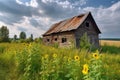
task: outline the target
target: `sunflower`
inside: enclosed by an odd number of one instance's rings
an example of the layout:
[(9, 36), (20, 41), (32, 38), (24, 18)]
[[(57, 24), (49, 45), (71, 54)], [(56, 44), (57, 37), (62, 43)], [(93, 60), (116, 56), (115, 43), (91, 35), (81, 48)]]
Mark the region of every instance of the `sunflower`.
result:
[(78, 56), (74, 56), (75, 61), (79, 61), (80, 59), (80, 57)]
[(56, 58), (57, 56), (58, 55), (54, 53), (53, 56), (53, 58)]
[(98, 59), (99, 59), (99, 54), (97, 53), (93, 53), (93, 58)]
[(84, 63), (82, 73), (86, 75), (87, 73), (88, 75), (88, 69), (89, 71), (88, 66), (89, 65), (85, 64)]

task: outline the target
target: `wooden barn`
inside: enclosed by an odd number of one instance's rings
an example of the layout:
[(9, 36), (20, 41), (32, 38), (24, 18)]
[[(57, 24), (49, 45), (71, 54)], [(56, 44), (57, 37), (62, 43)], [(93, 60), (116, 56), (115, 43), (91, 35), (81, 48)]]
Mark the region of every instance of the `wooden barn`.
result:
[(86, 32), (89, 39), (89, 42), (96, 47), (99, 47), (99, 34), (101, 33), (96, 23), (91, 14), (91, 12), (88, 12), (88, 13), (77, 15), (79, 16), (75, 16), (71, 18), (61, 21), (52, 25), (48, 31), (43, 34), (43, 42), (46, 44), (53, 44), (57, 43), (60, 47), (65, 46), (65, 47), (68, 46), (66, 47), (73, 45), (74, 43), (76, 47), (79, 47), (80, 43), (80, 39), (82, 35), (83, 37), (84, 32), (85, 34)]

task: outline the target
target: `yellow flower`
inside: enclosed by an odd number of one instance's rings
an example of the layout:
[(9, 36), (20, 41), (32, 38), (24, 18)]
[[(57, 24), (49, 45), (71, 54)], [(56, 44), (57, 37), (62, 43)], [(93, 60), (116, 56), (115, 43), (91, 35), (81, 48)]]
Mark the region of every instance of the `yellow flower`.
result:
[(74, 56), (75, 61), (79, 61), (80, 59), (80, 57), (78, 56)]
[(85, 64), (84, 63), (82, 73), (86, 75), (87, 73), (88, 75), (88, 69), (89, 71), (88, 66), (89, 65)]
[(54, 53), (53, 56), (53, 58), (56, 58), (57, 56), (58, 55)]
[(48, 54), (45, 54), (44, 58), (47, 59), (48, 58)]
[(93, 53), (93, 58), (98, 59), (99, 59), (99, 54), (97, 53)]
[(68, 57), (68, 62), (70, 62), (72, 60), (71, 57)]
[(33, 45), (30, 43), (29, 46), (30, 47)]

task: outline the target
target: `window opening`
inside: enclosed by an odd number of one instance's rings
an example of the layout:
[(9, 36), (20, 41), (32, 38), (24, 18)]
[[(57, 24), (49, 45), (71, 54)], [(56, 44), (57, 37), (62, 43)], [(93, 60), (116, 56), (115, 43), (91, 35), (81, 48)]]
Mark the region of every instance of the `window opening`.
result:
[(63, 43), (67, 42), (67, 38), (62, 38), (62, 43)]
[(86, 27), (89, 27), (89, 23), (87, 21), (86, 23)]

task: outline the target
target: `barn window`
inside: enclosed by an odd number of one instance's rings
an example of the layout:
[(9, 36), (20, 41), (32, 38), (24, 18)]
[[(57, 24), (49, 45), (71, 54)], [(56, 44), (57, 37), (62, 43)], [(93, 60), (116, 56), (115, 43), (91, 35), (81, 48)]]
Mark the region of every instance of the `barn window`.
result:
[(63, 43), (67, 42), (67, 38), (62, 38), (62, 43)]
[(51, 41), (49, 40), (51, 39), (47, 39), (47, 42)]
[(89, 22), (86, 22), (86, 27), (89, 27)]
[(57, 38), (53, 39), (56, 41), (57, 41)]

